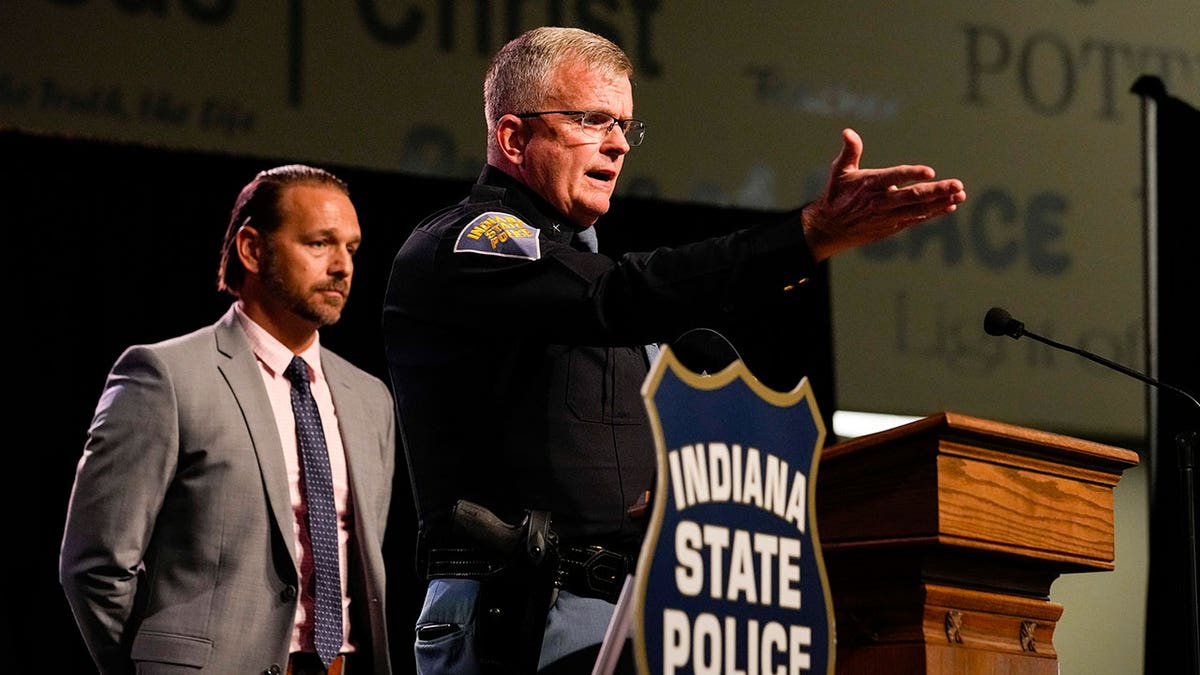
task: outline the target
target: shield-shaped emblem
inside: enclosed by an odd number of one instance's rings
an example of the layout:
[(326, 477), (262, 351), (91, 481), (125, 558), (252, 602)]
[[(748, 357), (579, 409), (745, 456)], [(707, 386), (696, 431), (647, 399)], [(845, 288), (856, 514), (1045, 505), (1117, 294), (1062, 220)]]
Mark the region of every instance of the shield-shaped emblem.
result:
[(826, 431), (807, 378), (789, 393), (777, 392), (760, 383), (739, 360), (716, 374), (704, 375), (691, 372), (665, 346), (642, 389), (656, 439), (658, 476), (651, 523), (630, 596), (635, 658), (640, 673), (753, 675), (810, 673), (833, 675), (835, 649), (833, 608), (816, 528), (815, 485), (819, 455)]

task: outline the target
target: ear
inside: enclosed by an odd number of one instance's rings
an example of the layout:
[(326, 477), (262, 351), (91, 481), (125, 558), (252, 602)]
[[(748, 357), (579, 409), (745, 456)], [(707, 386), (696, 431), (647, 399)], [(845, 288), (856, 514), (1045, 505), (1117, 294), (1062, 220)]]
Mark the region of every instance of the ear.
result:
[(259, 232), (248, 224), (242, 224), (235, 236), (235, 245), (238, 256), (245, 270), (255, 274), (259, 274), (262, 255), (263, 239)]
[(501, 153), (511, 164), (518, 165), (522, 163), (526, 148), (531, 136), (529, 125), (523, 120), (511, 114), (506, 114), (497, 121), (495, 133), (498, 147)]

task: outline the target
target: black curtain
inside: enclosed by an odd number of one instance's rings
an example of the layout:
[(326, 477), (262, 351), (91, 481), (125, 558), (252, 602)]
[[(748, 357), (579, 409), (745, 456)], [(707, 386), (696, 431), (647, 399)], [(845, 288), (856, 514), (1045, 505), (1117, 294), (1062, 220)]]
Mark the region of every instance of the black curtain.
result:
[(1200, 672), (1196, 640), (1197, 597), (1195, 559), (1195, 474), (1191, 467), (1200, 430), (1200, 405), (1193, 399), (1200, 394), (1200, 367), (1197, 360), (1195, 319), (1200, 300), (1200, 268), (1195, 264), (1200, 253), (1200, 223), (1194, 198), (1200, 179), (1200, 110), (1168, 94), (1161, 80), (1147, 75), (1136, 82), (1132, 91), (1144, 97), (1143, 104), (1146, 215), (1147, 331), (1148, 372), (1152, 377), (1187, 393), (1151, 388), (1147, 395), (1147, 450), (1145, 458), (1148, 479), (1149, 563), (1145, 655), (1145, 675)]

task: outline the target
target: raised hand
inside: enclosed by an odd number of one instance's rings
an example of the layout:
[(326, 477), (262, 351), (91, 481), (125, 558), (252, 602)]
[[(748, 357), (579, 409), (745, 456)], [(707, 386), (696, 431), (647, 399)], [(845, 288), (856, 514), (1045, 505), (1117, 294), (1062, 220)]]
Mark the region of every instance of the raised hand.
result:
[(802, 220), (806, 237), (815, 260), (823, 260), (844, 249), (872, 242), (894, 234), (910, 226), (954, 211), (966, 198), (963, 184), (959, 179), (932, 180), (936, 174), (931, 167), (920, 165), (901, 165), (879, 169), (859, 169), (863, 149), (862, 138), (852, 129), (845, 129), (842, 134), (844, 143), (842, 150), (833, 163), (828, 181), (821, 195), (802, 210)]

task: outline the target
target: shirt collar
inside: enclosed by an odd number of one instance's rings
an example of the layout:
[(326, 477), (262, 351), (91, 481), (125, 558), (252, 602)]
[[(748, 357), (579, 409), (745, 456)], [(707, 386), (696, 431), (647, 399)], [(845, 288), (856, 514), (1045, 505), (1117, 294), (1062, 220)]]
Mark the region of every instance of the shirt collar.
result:
[(494, 166), (486, 165), (483, 170), (476, 184), (472, 190), (471, 202), (481, 202), (491, 200), (499, 201), (517, 212), (532, 225), (538, 228), (542, 235), (561, 243), (569, 243), (578, 227), (527, 186)]
[(247, 337), (255, 356), (263, 363), (274, 377), (281, 377), (294, 356), (301, 356), (309, 366), (315, 379), (323, 379), (323, 372), (320, 357), (319, 333), (308, 348), (299, 354), (295, 354), (265, 329), (256, 323), (247, 315), (239, 302), (234, 302), (235, 313)]

